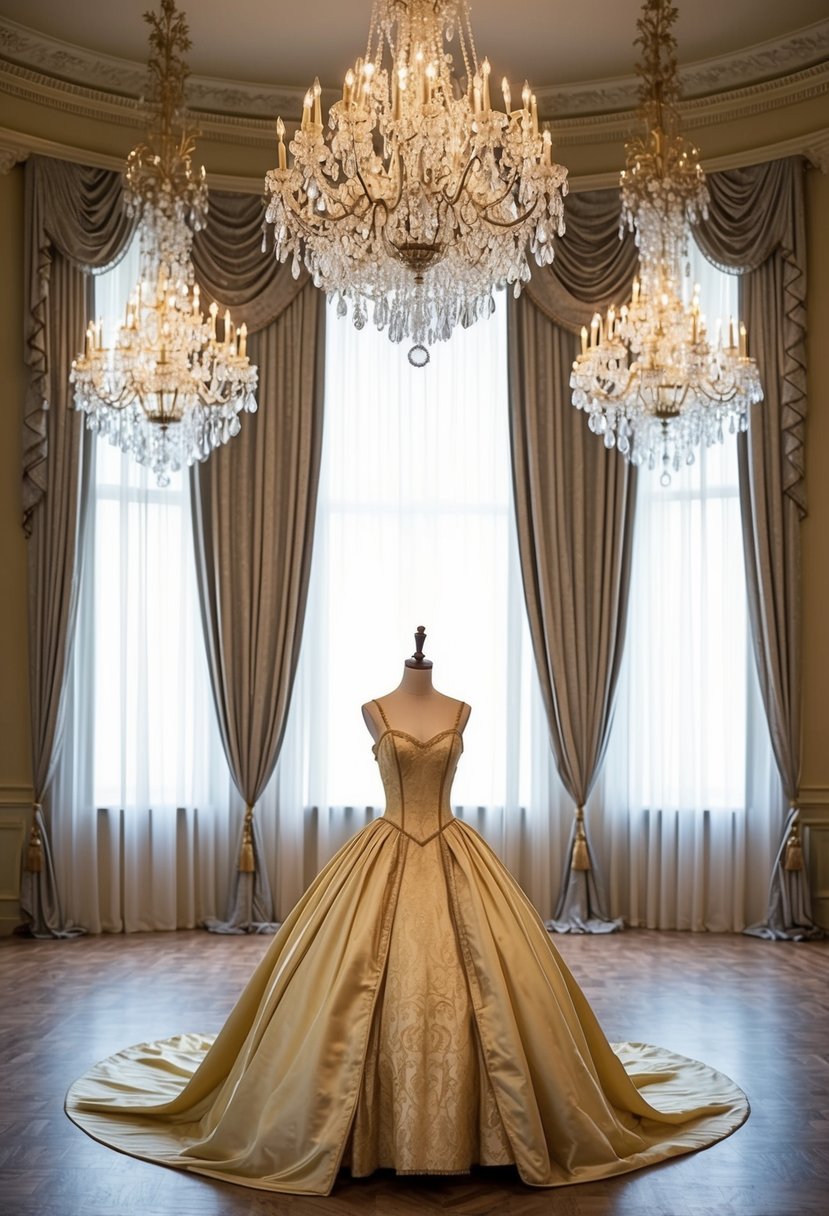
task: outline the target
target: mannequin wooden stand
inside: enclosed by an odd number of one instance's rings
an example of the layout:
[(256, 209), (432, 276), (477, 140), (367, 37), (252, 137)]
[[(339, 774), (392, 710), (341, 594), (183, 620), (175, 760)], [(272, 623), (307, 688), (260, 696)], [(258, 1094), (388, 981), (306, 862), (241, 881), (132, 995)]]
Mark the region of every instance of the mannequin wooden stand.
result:
[(377, 701), (381, 702), (386, 718), (394, 729), (403, 731), (422, 742), (429, 740), (442, 731), (453, 728), (457, 721), (457, 728), (462, 732), (470, 715), (470, 707), (464, 703), (458, 720), (458, 700), (447, 696), (434, 688), (432, 681), (432, 661), (424, 657), (423, 648), (426, 637), (425, 627), (420, 625), (415, 632), (416, 649), (414, 654), (405, 660), (401, 681), (393, 691), (362, 706), (363, 717), (375, 743), (387, 728), (379, 711)]

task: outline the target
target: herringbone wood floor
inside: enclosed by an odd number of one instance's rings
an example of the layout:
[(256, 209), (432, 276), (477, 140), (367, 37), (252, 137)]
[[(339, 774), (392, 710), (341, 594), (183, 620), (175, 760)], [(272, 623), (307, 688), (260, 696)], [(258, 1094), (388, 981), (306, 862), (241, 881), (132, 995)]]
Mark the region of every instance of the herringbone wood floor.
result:
[(343, 1176), (329, 1199), (271, 1195), (215, 1182), (128, 1158), (91, 1141), (63, 1113), (64, 1090), (91, 1063), (130, 1043), (189, 1029), (217, 1029), (268, 943), (264, 938), (220, 938), (201, 932), (87, 938), (68, 942), (0, 941), (0, 1208), (2, 1216), (315, 1216), (410, 1216), (417, 1213), (451, 1213), (461, 1216), (826, 1216), (829, 1208), (829, 943), (781, 944), (740, 937), (630, 931), (609, 937), (554, 939), (592, 1001), (610, 1038), (651, 1041), (705, 1060), (731, 1075), (748, 1093), (753, 1107), (749, 1122), (731, 1138), (703, 1152), (613, 1180), (550, 1191), (530, 1190), (509, 1170), (489, 1170), (464, 1178), (412, 1179), (383, 1174), (357, 1182)]

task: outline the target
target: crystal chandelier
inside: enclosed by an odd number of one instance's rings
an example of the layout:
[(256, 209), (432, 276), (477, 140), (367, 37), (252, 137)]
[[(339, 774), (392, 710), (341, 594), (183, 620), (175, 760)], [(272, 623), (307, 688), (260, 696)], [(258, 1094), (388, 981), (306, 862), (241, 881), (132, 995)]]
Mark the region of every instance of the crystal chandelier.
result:
[(172, 0), (161, 0), (161, 15), (144, 14), (151, 27), (149, 68), (150, 100), (155, 125), (146, 142), (133, 149), (126, 164), (125, 209), (139, 222), (140, 274), (111, 350), (104, 345), (101, 321), (88, 325), (84, 352), (71, 365), (75, 408), (85, 411), (89, 428), (152, 469), (159, 485), (169, 485), (170, 473), (209, 456), (211, 451), (240, 432), (239, 411), (255, 412), (257, 371), (246, 355), (247, 330), (244, 324), (235, 329), (229, 311), (224, 311), (219, 335), (217, 303), (211, 303), (206, 320), (202, 313), (191, 257), (193, 234), (205, 226), (208, 202), (203, 167), (195, 173), (191, 161), (196, 134), (184, 114), (184, 86), (188, 71), (183, 54), (190, 46), (186, 22)]
[(756, 362), (747, 355), (746, 326), (719, 323), (712, 337), (700, 310), (697, 287), (690, 291), (688, 259), (689, 225), (706, 216), (709, 196), (697, 150), (681, 136), (675, 103), (679, 93), (672, 26), (678, 11), (665, 0), (645, 0), (635, 43), (642, 51), (640, 100), (647, 133), (626, 143), (626, 167), (621, 176), (621, 238), (625, 225), (634, 233), (639, 252), (639, 272), (628, 304), (593, 317), (590, 329), (581, 328), (581, 349), (572, 369), (573, 404), (587, 413), (589, 428), (634, 465), (662, 466), (661, 484), (667, 485), (683, 463), (692, 464), (699, 443), (723, 442), (724, 428), (746, 430), (748, 406), (763, 399)]
[[(448, 339), (457, 325), (468, 326), (494, 310), (493, 290), (509, 282), (517, 295), (530, 276), (527, 247), (541, 267), (552, 262), (554, 236), (562, 234), (566, 170), (552, 161), (550, 132), (539, 130), (536, 99), (525, 82), (519, 107), (513, 110), (509, 81), (502, 81), (503, 108), (492, 107), (489, 60), (477, 61), (467, 0), (374, 0), (366, 52), (346, 74), (342, 97), (330, 110), (327, 133), (323, 127), (319, 81), (306, 93), (300, 126), (286, 152), (284, 123), (278, 119), (278, 167), (266, 174), (267, 222), (273, 225), (275, 256), (284, 263), (290, 256), (295, 277), (303, 261), (317, 285), (337, 300), (338, 315), (345, 316), (351, 304), (353, 324), (361, 329), (369, 318), (395, 342), (408, 338), (415, 344), (409, 356), (417, 366), (429, 361), (425, 344)], [(456, 39), (466, 80), (462, 88), (446, 45)]]

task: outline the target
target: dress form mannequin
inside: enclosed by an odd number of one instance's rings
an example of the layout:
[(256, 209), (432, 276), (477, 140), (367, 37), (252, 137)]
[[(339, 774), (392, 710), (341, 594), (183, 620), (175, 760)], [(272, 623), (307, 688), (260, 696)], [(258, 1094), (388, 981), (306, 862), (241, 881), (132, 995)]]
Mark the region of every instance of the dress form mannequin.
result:
[[(423, 650), (426, 634), (424, 626), (418, 626), (415, 634), (416, 650), (413, 656), (405, 660), (402, 678), (399, 685), (393, 691), (378, 699), (389, 722), (393, 723), (395, 729), (403, 731), (424, 742), (444, 730), (456, 728), (462, 732), (470, 715), (470, 707), (464, 703), (458, 719), (458, 700), (445, 695), (434, 688), (432, 681), (432, 662), (424, 657)], [(362, 706), (362, 713), (368, 729), (376, 744), (386, 727), (376, 701), (371, 701)]]

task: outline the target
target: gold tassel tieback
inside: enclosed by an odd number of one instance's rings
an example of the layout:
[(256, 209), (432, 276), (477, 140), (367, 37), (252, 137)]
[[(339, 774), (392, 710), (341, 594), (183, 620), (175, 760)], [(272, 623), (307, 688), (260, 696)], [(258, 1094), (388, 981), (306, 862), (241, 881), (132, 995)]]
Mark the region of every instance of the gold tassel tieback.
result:
[(238, 869), (240, 873), (255, 873), (255, 862), (252, 825), (253, 817), (253, 807), (248, 805), (245, 817)]
[[(42, 873), (44, 866), (44, 855), (42, 835), (36, 817), (32, 822), (26, 856), (26, 870), (33, 873)], [(36, 804), (34, 810), (35, 817), (40, 807)]]
[(586, 872), (591, 869), (589, 854), (584, 826), (584, 811), (580, 805), (576, 810), (576, 834), (573, 846), (571, 862), (571, 869), (575, 871)]
[(804, 863), (802, 845), (800, 834), (799, 822), (795, 819), (790, 831), (785, 848), (783, 869), (788, 872), (797, 872), (804, 870)]

